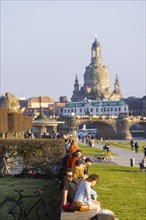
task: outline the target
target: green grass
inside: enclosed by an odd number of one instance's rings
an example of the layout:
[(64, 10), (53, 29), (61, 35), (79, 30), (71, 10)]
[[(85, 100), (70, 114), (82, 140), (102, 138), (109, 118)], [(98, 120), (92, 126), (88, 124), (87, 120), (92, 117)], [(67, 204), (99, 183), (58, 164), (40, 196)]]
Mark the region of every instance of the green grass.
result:
[(115, 212), (115, 213), (120, 220), (144, 220), (146, 216), (146, 208), (145, 210), (146, 204), (146, 173), (138, 173), (139, 169), (138, 168), (128, 167), (113, 165), (97, 164), (93, 164), (89, 169), (89, 173), (95, 173), (99, 175), (100, 176), (100, 180), (99, 182), (94, 188), (97, 192), (99, 195), (98, 200), (100, 201), (102, 209), (109, 209)]
[[(51, 202), (53, 205), (56, 211), (55, 210), (56, 216), (56, 220), (59, 219), (60, 213), (59, 206), (60, 208), (61, 200), (61, 194), (60, 190), (58, 186), (58, 182), (56, 180), (52, 180), (45, 178), (43, 179), (39, 178), (35, 178), (29, 179), (31, 178), (26, 179), (21, 177), (14, 177), (10, 179), (2, 178), (1, 176), (0, 181), (0, 202), (2, 202), (6, 196), (7, 197), (12, 196), (18, 198), (18, 193), (15, 192), (14, 189), (24, 189), (24, 191), (23, 195), (35, 195), (34, 192), (38, 188), (42, 188), (46, 185), (49, 185), (49, 188), (43, 194), (43, 196), (47, 202)], [(36, 198), (28, 198), (23, 200), (24, 201), (24, 205), (27, 210), (36, 200)], [(28, 220), (35, 220), (33, 216), (34, 216), (34, 213), (32, 212), (29, 217)]]
[[(100, 180), (98, 184), (94, 188), (99, 195), (98, 199), (101, 203), (101, 207), (104, 209), (109, 209), (115, 212), (119, 220), (144, 220), (146, 216), (146, 173), (139, 173), (139, 168), (133, 167), (128, 167), (115, 165), (99, 164), (92, 164), (89, 169), (89, 173), (95, 173), (100, 176)], [(83, 155), (92, 155), (102, 151), (95, 148), (91, 148), (82, 144), (80, 146), (83, 151)], [(128, 148), (131, 149), (126, 142), (119, 143), (117, 142), (112, 142), (112, 146)], [(143, 143), (140, 144), (143, 146)]]
[(97, 154), (103, 152), (102, 150), (96, 148), (92, 148), (88, 146), (83, 144), (79, 144), (79, 146), (82, 150), (84, 155), (92, 155)]
[[(100, 180), (98, 184), (94, 188), (97, 192), (99, 196), (98, 199), (100, 201), (102, 209), (109, 209), (113, 211), (117, 216), (121, 220), (144, 220), (146, 215), (146, 172), (139, 173), (139, 168), (135, 167), (127, 167), (115, 165), (99, 164), (92, 164), (89, 169), (89, 173), (95, 173), (100, 176)], [(32, 179), (28, 179), (16, 177), (9, 180), (1, 177), (0, 182), (1, 186), (0, 187), (0, 202), (3, 201), (5, 196), (17, 196), (17, 193), (14, 192), (14, 189), (19, 188), (25, 188), (25, 194), (33, 194), (33, 193), (37, 187), (42, 187), (49, 184), (49, 189), (44, 195), (47, 201), (51, 201), (55, 205), (57, 216), (59, 216), (59, 209), (61, 202), (61, 192), (58, 186), (58, 182), (54, 180), (44, 179), (38, 179), (34, 178)], [(28, 206), (32, 201), (27, 201)], [(93, 152), (95, 149), (89, 148)], [(28, 220), (36, 220), (31, 218)], [(86, 147), (82, 147), (85, 149), (86, 151)], [(57, 218), (53, 220), (57, 220)]]
[[(122, 141), (124, 142), (120, 141), (121, 142), (113, 141), (108, 141), (108, 144), (113, 147), (119, 147), (125, 149), (131, 150), (131, 146), (129, 142), (126, 142)], [(138, 150), (139, 152), (143, 152), (143, 147), (146, 143), (144, 142), (138, 142), (139, 147)], [(103, 146), (105, 143), (106, 142), (103, 142)]]

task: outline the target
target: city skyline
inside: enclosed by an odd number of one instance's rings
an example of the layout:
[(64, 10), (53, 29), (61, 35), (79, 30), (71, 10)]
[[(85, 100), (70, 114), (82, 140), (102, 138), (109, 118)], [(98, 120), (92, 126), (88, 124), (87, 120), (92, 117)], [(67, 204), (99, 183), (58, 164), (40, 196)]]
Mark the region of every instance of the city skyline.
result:
[(66, 96), (70, 100), (74, 87), (75, 76), (77, 75), (81, 85), (84, 82), (83, 77), (86, 66), (90, 65), (91, 57), (91, 47), (97, 32), (97, 39), (101, 46), (102, 50), (102, 55), (103, 65), (107, 66), (109, 71), (111, 83), (111, 87), (113, 90), (114, 80), (117, 73), (120, 83), (121, 91), (124, 98), (131, 96), (142, 97), (146, 95), (145, 76), (145, 1), (89, 1), (74, 1), (20, 1), (1, 1), (1, 73), (0, 77), (1, 85), (0, 93), (6, 92), (10, 92), (19, 97), (24, 96), (28, 98), (35, 96), (49, 96), (53, 99), (58, 100), (60, 96)]

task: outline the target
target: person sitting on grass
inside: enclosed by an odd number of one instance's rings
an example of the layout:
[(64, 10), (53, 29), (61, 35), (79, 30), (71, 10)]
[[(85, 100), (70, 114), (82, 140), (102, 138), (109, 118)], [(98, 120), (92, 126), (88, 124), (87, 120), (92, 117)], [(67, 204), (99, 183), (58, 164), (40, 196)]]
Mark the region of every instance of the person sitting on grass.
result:
[(146, 157), (144, 157), (139, 164), (140, 166), (140, 170), (141, 172), (144, 168), (146, 172)]
[(85, 158), (85, 168), (84, 173), (88, 178), (89, 172), (88, 174), (89, 168), (89, 166), (94, 162), (89, 158)]
[(79, 149), (77, 142), (76, 138), (75, 140), (74, 138), (71, 143), (69, 148), (68, 149), (70, 155), (71, 155)]
[(66, 164), (66, 168), (74, 168), (75, 166), (76, 161), (80, 159), (82, 160), (83, 154), (81, 149), (79, 149), (71, 155), (69, 157), (67, 160)]
[(85, 166), (85, 162), (82, 160), (77, 160), (75, 164), (75, 167), (73, 171), (73, 175), (74, 179), (78, 179), (82, 180), (86, 178), (85, 173), (84, 175)]
[(75, 211), (83, 211), (94, 210), (98, 213), (101, 209), (100, 204), (101, 203), (94, 199), (92, 199), (93, 188), (92, 190), (92, 188), (99, 180), (99, 176), (95, 174), (91, 174), (89, 177), (82, 182), (81, 183), (76, 193), (72, 207), (72, 210)]

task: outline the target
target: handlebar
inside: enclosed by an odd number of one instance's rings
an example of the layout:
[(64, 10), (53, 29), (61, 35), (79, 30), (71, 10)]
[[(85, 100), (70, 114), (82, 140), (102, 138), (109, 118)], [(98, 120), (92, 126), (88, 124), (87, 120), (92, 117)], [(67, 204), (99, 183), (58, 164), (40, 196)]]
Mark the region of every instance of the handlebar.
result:
[[(48, 185), (47, 185), (42, 188), (38, 188), (37, 191), (33, 192), (35, 193), (37, 193), (41, 194), (42, 192), (47, 190), (48, 189)], [(21, 196), (21, 192), (24, 192), (24, 189), (15, 189), (15, 192), (19, 193)]]
[(33, 192), (36, 193), (40, 193), (41, 195), (42, 192), (47, 190), (48, 189), (48, 185), (47, 185), (42, 188), (38, 188), (37, 191)]

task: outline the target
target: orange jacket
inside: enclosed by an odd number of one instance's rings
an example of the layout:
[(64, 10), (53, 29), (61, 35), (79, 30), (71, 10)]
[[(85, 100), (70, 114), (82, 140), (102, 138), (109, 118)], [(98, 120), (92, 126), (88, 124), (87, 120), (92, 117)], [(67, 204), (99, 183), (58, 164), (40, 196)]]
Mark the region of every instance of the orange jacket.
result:
[(72, 157), (70, 156), (67, 161), (66, 166), (66, 168), (74, 168), (75, 166), (76, 161), (80, 158), (76, 157)]
[(72, 153), (76, 152), (79, 148), (78, 147), (77, 143), (75, 142), (73, 143), (72, 143), (68, 150), (69, 150), (69, 154), (72, 155)]

